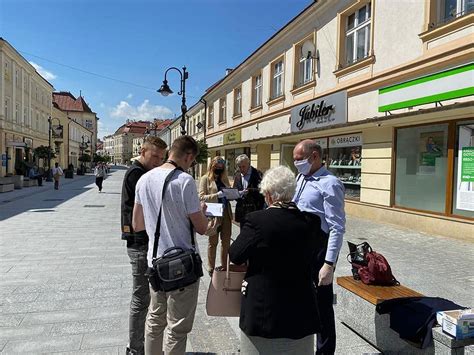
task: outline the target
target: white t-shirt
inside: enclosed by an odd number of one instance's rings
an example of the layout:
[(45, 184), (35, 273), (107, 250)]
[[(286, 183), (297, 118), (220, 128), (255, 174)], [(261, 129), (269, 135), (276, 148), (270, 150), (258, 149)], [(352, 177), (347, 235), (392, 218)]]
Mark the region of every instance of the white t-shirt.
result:
[[(188, 249), (192, 248), (191, 237), (191, 222), (188, 216), (199, 211), (200, 211), (200, 202), (195, 181), (190, 175), (182, 171), (176, 170), (166, 189), (162, 211), (161, 219), (160, 236), (157, 253), (157, 257), (161, 256), (165, 250), (171, 247), (176, 246), (182, 247)], [(149, 237), (148, 260), (148, 265), (152, 267), (152, 257), (153, 253), (154, 237), (159, 211), (162, 201), (162, 190), (166, 178), (172, 169), (157, 167), (148, 172), (141, 177), (136, 186), (135, 203), (142, 205), (144, 215), (146, 231)]]

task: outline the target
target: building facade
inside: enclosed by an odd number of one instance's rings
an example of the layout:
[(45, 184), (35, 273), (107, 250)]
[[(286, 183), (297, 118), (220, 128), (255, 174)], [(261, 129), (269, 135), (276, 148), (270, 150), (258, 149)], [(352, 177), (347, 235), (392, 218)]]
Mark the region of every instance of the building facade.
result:
[(235, 169), (234, 158), (241, 153), (249, 154), (253, 165), (264, 171), (271, 167), (285, 165), (293, 169), (292, 151), (296, 143), (306, 138), (317, 139), (323, 149), (326, 167), (343, 182), (346, 190), (346, 210), (349, 214), (402, 225), (431, 233), (443, 234), (452, 237), (473, 239), (474, 203), (474, 176), (472, 162), (474, 122), (473, 5), (465, 0), (438, 0), (405, 2), (366, 0), (322, 0), (311, 4), (218, 83), (209, 89), (203, 97), (207, 104), (207, 126), (206, 139), (212, 155), (226, 156), (230, 175)]
[[(119, 164), (130, 164), (132, 158), (139, 154), (134, 155), (138, 149), (138, 143), (145, 135), (150, 126), (150, 121), (131, 121), (127, 120), (127, 122), (117, 129), (115, 133), (112, 135), (104, 137), (104, 150), (110, 155), (112, 163)], [(134, 147), (134, 140), (136, 144)]]
[[(53, 90), (53, 86), (41, 76), (29, 62), (24, 58), (5, 40), (0, 37), (0, 147), (2, 162), (0, 169), (0, 175), (25, 173), (24, 164), (33, 162), (33, 149), (42, 146), (48, 146), (48, 121), (52, 110), (51, 97)], [(40, 166), (44, 165), (44, 161), (36, 161)]]
[[(186, 128), (187, 134), (193, 137), (197, 141), (201, 141), (205, 142), (205, 136), (206, 124), (205, 113), (207, 109), (207, 105), (200, 101), (199, 101), (189, 109), (187, 113)], [(191, 169), (191, 172), (194, 178), (199, 178), (207, 172), (207, 161), (206, 163), (198, 164)]]

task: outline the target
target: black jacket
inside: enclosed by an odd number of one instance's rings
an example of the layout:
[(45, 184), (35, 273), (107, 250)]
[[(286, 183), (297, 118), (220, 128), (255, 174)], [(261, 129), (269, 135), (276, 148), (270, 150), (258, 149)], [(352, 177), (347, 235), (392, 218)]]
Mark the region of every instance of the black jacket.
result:
[(313, 282), (315, 275), (314, 259), (320, 245), (320, 220), (317, 216), (294, 209), (278, 208), (270, 208), (265, 210), (251, 213), (247, 215), (240, 234), (230, 248), (229, 252), (231, 261), (236, 264), (249, 263), (245, 279), (248, 283), (246, 293), (242, 298), (240, 321), (240, 328), (248, 335), (269, 338), (281, 338), (300, 339), (311, 334), (317, 333), (321, 328), (317, 309), (316, 290)]
[[(262, 210), (264, 206), (264, 197), (260, 194), (259, 190), (259, 186), (262, 179), (262, 173), (256, 169), (252, 167), (251, 174), (248, 186), (249, 192), (244, 196), (240, 199), (237, 200), (235, 211), (235, 222), (243, 222), (246, 214), (255, 211)], [(238, 189), (240, 191), (244, 190), (241, 173), (239, 171), (234, 177), (233, 187)]]
[(138, 181), (142, 175), (146, 173), (146, 169), (140, 162), (136, 160), (128, 170), (125, 174), (122, 187), (121, 208), (121, 221), (122, 239), (127, 240), (129, 239), (129, 237), (135, 235), (132, 227), (132, 220), (133, 210), (135, 198), (135, 188)]

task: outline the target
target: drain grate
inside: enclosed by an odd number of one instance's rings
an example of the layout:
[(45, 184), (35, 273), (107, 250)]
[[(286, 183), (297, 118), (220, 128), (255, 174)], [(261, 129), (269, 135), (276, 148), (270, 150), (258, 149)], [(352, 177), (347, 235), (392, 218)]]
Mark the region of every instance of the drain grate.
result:
[(85, 208), (101, 208), (105, 207), (105, 205), (84, 205)]
[(2, 201), (2, 203), (8, 203), (13, 201), (10, 200), (6, 200)]
[(54, 199), (55, 198), (51, 199), (47, 199), (43, 200), (44, 202), (53, 201), (63, 201), (66, 199), (58, 199), (60, 198)]
[(42, 212), (56, 212), (56, 210), (52, 209), (39, 209), (37, 210), (30, 210), (30, 212), (39, 212), (37, 213)]

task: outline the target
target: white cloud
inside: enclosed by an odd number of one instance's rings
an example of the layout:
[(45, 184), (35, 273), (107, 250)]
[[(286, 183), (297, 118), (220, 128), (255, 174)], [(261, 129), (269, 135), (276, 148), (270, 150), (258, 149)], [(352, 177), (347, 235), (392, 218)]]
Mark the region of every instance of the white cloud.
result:
[(48, 71), (41, 66), (31, 61), (29, 63), (33, 66), (40, 75), (48, 81), (56, 79), (57, 77), (56, 75), (49, 71)]
[(133, 94), (131, 93), (129, 93), (126, 98), (126, 99), (130, 100), (129, 99), (133, 98)]
[(172, 111), (168, 108), (164, 106), (150, 104), (148, 100), (144, 100), (142, 104), (135, 106), (130, 105), (127, 101), (120, 101), (120, 103), (111, 110), (111, 117), (127, 119), (138, 120), (150, 120), (154, 118), (164, 118), (172, 116)]
[(100, 108), (105, 108), (105, 105), (102, 101), (99, 105)]

